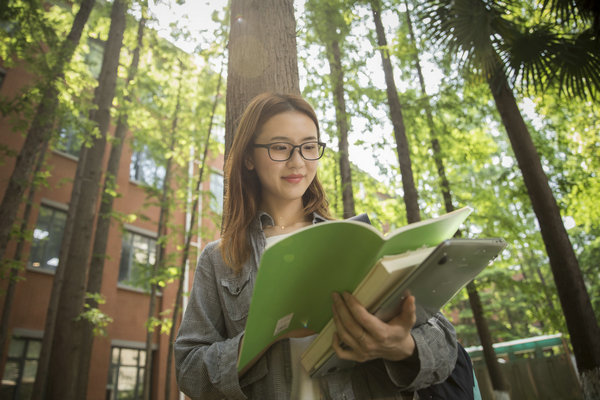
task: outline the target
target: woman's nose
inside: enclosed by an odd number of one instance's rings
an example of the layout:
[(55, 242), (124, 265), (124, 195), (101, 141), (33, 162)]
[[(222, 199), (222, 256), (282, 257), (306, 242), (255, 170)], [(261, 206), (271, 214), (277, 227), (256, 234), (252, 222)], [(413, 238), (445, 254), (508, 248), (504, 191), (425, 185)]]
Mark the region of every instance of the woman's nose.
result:
[(287, 162), (291, 165), (300, 164), (304, 162), (304, 160), (301, 154), (300, 149), (299, 147), (292, 149), (292, 153), (290, 158)]

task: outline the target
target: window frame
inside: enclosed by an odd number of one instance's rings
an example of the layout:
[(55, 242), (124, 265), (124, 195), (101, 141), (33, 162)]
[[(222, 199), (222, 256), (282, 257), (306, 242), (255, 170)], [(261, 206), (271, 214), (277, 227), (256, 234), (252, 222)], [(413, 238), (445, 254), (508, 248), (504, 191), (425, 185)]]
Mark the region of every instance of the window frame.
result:
[[(209, 207), (211, 211), (220, 216), (221, 216), (223, 212), (224, 190), (224, 176), (222, 172), (214, 169), (210, 171), (209, 182), (209, 191), (211, 195), (209, 202)], [(218, 176), (220, 177), (220, 190), (218, 194), (213, 189), (213, 177)]]
[(0, 67), (0, 91), (2, 88), (3, 84), (5, 81), (7, 75), (7, 71), (4, 68)]
[[(25, 341), (25, 344), (19, 356), (10, 355), (10, 347), (9, 347), (4, 366), (4, 373), (2, 377), (1, 387), (9, 386), (4, 384), (7, 370), (6, 367), (8, 363), (12, 361), (17, 363), (18, 367), (18, 373), (13, 394), (11, 398), (14, 399), (19, 399), (20, 391), (24, 388), (22, 387), (26, 363), (29, 362), (35, 361), (36, 366), (34, 371), (32, 371), (33, 379), (35, 379), (42, 343), (42, 332), (15, 329), (10, 339), (9, 346), (11, 346), (15, 340)], [(37, 356), (33, 357), (28, 355), (32, 341), (39, 343)], [(0, 388), (0, 392), (4, 397), (4, 392)], [(33, 382), (31, 382), (31, 388), (33, 388)]]
[[(119, 267), (117, 281), (117, 287), (140, 292), (146, 294), (150, 292), (150, 286), (146, 287), (136, 286), (128, 282), (131, 276), (132, 263), (134, 255), (133, 250), (132, 252), (134, 235), (149, 241), (148, 252), (146, 256), (148, 261), (147, 266), (151, 268), (150, 260), (153, 258), (149, 256), (152, 252), (155, 261), (156, 251), (157, 233), (127, 224), (125, 224), (121, 241), (121, 251), (119, 259)], [(127, 279), (121, 279), (122, 273), (123, 255), (125, 248), (125, 241), (126, 235), (131, 235), (131, 239), (129, 241), (129, 251), (128, 258)]]
[[(119, 389), (118, 387), (120, 374), (119, 373), (122, 367), (130, 368), (134, 367), (136, 368), (135, 377), (136, 381), (134, 391), (134, 399), (141, 399), (143, 391), (143, 381), (145, 372), (145, 357), (147, 357), (145, 346), (136, 342), (129, 342), (116, 340), (111, 343), (111, 347), (109, 355), (109, 368), (106, 386), (106, 398), (109, 400), (114, 400), (118, 399)], [(136, 365), (122, 364), (121, 359), (122, 350), (130, 350), (137, 351)], [(118, 350), (118, 361), (115, 365), (113, 354), (115, 350)], [(152, 381), (152, 375), (153, 365), (151, 365), (150, 372), (150, 378)], [(153, 345), (151, 351), (155, 351), (155, 345)], [(144, 358), (139, 357), (143, 352)], [(140, 374), (140, 370), (142, 370), (143, 374)]]
[(86, 42), (88, 49), (84, 56), (85, 64), (86, 64), (91, 75), (98, 81), (100, 75), (103, 61), (104, 53), (106, 49), (106, 41), (95, 37), (88, 37)]
[[(27, 271), (32, 271), (50, 274), (54, 274), (58, 266), (61, 246), (68, 216), (68, 206), (57, 202), (46, 199), (43, 199), (39, 205), (37, 218), (33, 230), (33, 235), (26, 265)], [(35, 237), (35, 233), (38, 227), (40, 216), (43, 208), (51, 210), (53, 214), (52, 221), (54, 221), (56, 213), (64, 213), (64, 222), (62, 229), (60, 240), (58, 242), (58, 248), (56, 253), (57, 265), (48, 267), (47, 264), (43, 266), (41, 265), (36, 266), (32, 258), (35, 254), (38, 241)], [(44, 247), (42, 251), (42, 259), (47, 258), (47, 245), (43, 245)], [(47, 231), (50, 238), (50, 234), (56, 230), (56, 229)], [(51, 228), (55, 228), (54, 223)], [(39, 239), (39, 241), (44, 240), (45, 239)]]
[[(72, 115), (67, 115), (61, 119), (57, 129), (57, 136), (54, 142), (52, 150), (56, 153), (78, 162), (82, 147), (85, 142), (83, 138), (78, 136), (79, 131), (85, 131), (84, 124), (86, 123), (78, 123), (76, 117)], [(66, 148), (62, 148), (56, 147), (63, 144), (66, 140)], [(79, 118), (86, 118), (82, 116)]]
[[(139, 148), (133, 147), (129, 167), (129, 180), (135, 184), (149, 186), (161, 190), (163, 189), (164, 179), (166, 172), (166, 167), (153, 157), (147, 145), (144, 145)], [(147, 175), (139, 171), (152, 169), (151, 183), (149, 180)], [(149, 162), (152, 165), (148, 165)]]

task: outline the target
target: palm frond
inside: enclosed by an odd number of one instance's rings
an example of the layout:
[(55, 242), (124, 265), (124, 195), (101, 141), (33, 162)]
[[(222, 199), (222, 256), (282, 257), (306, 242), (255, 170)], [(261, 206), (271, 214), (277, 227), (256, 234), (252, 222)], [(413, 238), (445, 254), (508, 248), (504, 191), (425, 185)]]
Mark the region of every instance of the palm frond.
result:
[(581, 33), (556, 29), (556, 24), (538, 24), (534, 27), (522, 20), (511, 15), (507, 7), (499, 2), (483, 0), (434, 0), (422, 3), (418, 13), (427, 28), (430, 38), (435, 45), (444, 46), (456, 57), (462, 67), (471, 68), (488, 77), (500, 68), (504, 70), (509, 79), (527, 91), (534, 90), (542, 91), (557, 84), (564, 95), (596, 98), (600, 87), (600, 55), (598, 39), (593, 30), (589, 29)]
[(582, 23), (587, 23), (591, 22), (596, 36), (598, 36), (600, 28), (600, 3), (596, 0), (543, 0), (541, 4), (542, 6), (542, 11), (547, 11), (556, 17), (557, 22), (566, 25), (577, 23), (580, 19)]
[(475, 69), (486, 76), (498, 68), (497, 40), (513, 28), (509, 22), (500, 17), (507, 12), (503, 5), (498, 2), (479, 0), (435, 0), (422, 3), (418, 11), (420, 18), (425, 21), (430, 38), (437, 46), (444, 46), (455, 55), (461, 66)]
[(587, 30), (571, 38), (562, 38), (550, 47), (550, 55), (554, 69), (551, 79), (547, 83), (557, 85), (563, 93), (569, 96), (575, 96), (584, 97), (589, 94), (594, 100), (600, 91), (600, 54), (598, 51), (598, 40), (591, 30)]

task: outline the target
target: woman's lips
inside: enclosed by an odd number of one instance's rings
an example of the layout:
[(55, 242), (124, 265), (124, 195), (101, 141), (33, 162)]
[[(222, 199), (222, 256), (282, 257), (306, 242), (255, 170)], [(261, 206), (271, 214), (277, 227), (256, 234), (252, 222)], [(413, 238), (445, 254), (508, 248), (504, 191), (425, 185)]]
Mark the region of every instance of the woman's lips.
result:
[(303, 175), (297, 175), (296, 174), (292, 175), (284, 176), (283, 179), (290, 183), (298, 183), (303, 179)]

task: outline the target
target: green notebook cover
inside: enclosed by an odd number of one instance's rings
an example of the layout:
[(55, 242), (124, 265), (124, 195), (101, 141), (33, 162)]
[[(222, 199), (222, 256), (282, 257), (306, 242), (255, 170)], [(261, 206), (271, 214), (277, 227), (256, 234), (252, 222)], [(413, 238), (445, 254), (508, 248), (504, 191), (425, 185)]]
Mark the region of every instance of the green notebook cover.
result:
[(353, 291), (362, 279), (382, 256), (399, 254), (425, 246), (432, 247), (451, 237), (471, 212), (471, 208), (465, 207), (439, 217), (407, 225), (392, 232), (385, 236), (375, 228), (365, 223), (347, 220), (326, 222), (301, 229), (268, 247), (262, 256), (254, 288), (238, 363), (238, 371), (242, 371), (250, 361), (276, 340), (295, 331), (320, 332), (332, 317), (332, 292)]

